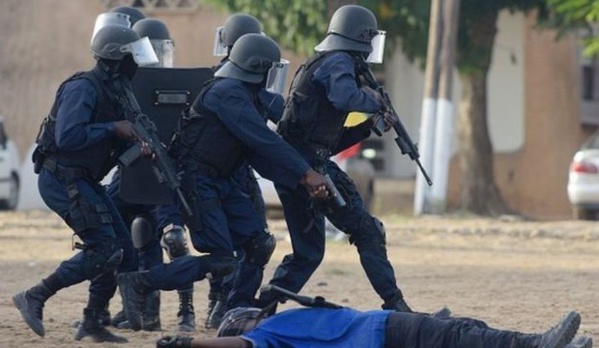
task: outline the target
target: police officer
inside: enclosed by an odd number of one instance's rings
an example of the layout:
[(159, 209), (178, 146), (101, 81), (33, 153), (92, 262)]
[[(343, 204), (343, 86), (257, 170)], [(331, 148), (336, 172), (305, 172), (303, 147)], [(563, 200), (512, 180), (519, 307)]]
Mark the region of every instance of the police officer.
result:
[[(154, 206), (150, 205), (129, 203), (119, 196), (121, 180), (120, 169), (115, 172), (110, 183), (107, 187), (107, 193), (112, 198), (125, 222), (130, 229), (131, 235), (136, 252), (134, 256), (138, 263), (138, 268), (143, 270), (163, 262), (162, 257), (162, 250), (160, 246), (160, 239), (153, 214)], [(160, 19), (142, 18), (135, 21), (132, 28), (140, 37), (148, 37), (158, 59), (158, 63), (146, 65), (154, 67), (173, 67), (174, 43), (166, 26)], [(160, 294), (157, 290), (146, 297), (143, 326), (135, 329), (142, 329), (146, 331), (156, 331), (161, 329), (160, 315)], [(122, 309), (112, 319), (112, 325), (122, 329), (131, 329)], [(128, 6), (120, 9), (125, 12), (132, 12)], [(126, 271), (133, 271), (137, 269)]]
[[(224, 55), (219, 64), (212, 69), (217, 72), (228, 60), (231, 50), (238, 38), (245, 34), (254, 33), (261, 34), (261, 24), (255, 17), (244, 13), (234, 13), (226, 19), (223, 26), (218, 28), (214, 47), (214, 56)], [(260, 187), (252, 169), (248, 164), (240, 165), (233, 178), (243, 191), (250, 196), (254, 209), (260, 218), (264, 229), (268, 230), (265, 204)], [(231, 284), (222, 280), (210, 280), (209, 301), (205, 327), (215, 329), (219, 326), (226, 309), (226, 301)], [(265, 119), (277, 123), (282, 116), (284, 101), (283, 97), (279, 94), (269, 92), (265, 89), (261, 89), (258, 94), (259, 103), (258, 109)], [(237, 250), (238, 259), (242, 257), (243, 250)]]
[[(195, 185), (187, 192), (193, 195), (189, 200), (194, 212), (192, 219), (186, 222), (191, 232), (191, 239), (195, 249), (209, 255), (181, 257), (168, 264), (151, 268), (148, 272), (123, 273), (118, 276), (119, 284), (136, 291), (127, 294), (131, 299), (156, 289), (171, 290), (183, 284), (208, 278), (220, 278), (235, 271), (233, 286), (228, 299), (228, 307), (248, 306), (253, 303), (255, 294), (262, 281), (263, 269), (275, 248), (274, 236), (266, 232), (248, 197), (233, 179), (233, 175), (244, 158), (265, 177), (290, 187), (304, 186), (312, 196), (320, 198), (328, 195), (323, 177), (310, 168), (297, 152), (267, 127), (257, 108), (257, 96), (273, 64), (280, 61), (280, 50), (274, 40), (259, 34), (245, 34), (235, 43), (228, 61), (215, 74), (216, 78), (207, 84), (196, 99), (184, 120), (177, 145), (179, 157), (187, 175), (191, 176)], [(139, 307), (129, 309), (128, 319), (139, 320), (140, 312)], [(236, 248), (244, 249), (244, 256), (238, 266), (233, 253)]]
[[(304, 192), (281, 185), (275, 185), (282, 204), (293, 247), (293, 253), (286, 256), (276, 270), (270, 283), (298, 293), (322, 261), (325, 249), (325, 215), (335, 226), (349, 235), (359, 254), (361, 263), (371, 284), (384, 302), (382, 308), (410, 312), (397, 285), (393, 269), (387, 257), (385, 243), (385, 231), (382, 222), (369, 214), (353, 182), (329, 157), (369, 136), (372, 122), (368, 121), (353, 128), (343, 128), (349, 111), (376, 113), (384, 110), (384, 105), (373, 90), (360, 85), (356, 72), (355, 56), (368, 56), (373, 50), (372, 39), (378, 34), (376, 18), (369, 9), (355, 5), (347, 5), (339, 8), (331, 18), (327, 37), (316, 48), (317, 53), (301, 66), (293, 79), (284, 114), (278, 126), (278, 131), (286, 141), (299, 151), (310, 164), (320, 172), (329, 174), (347, 203), (343, 208), (331, 202), (318, 206), (312, 204)], [(260, 297), (260, 306), (266, 306), (277, 298), (276, 294), (264, 291)]]
[(62, 262), (56, 270), (37, 285), (14, 296), (13, 302), (30, 328), (41, 337), (45, 334), (42, 317), (44, 303), (59, 290), (87, 280), (91, 280), (87, 307), (83, 310), (84, 318), (75, 335), (76, 340), (88, 337), (97, 342), (127, 342), (125, 338), (113, 335), (102, 325), (102, 315), (106, 313), (109, 301), (116, 289), (115, 272), (119, 266), (127, 268), (134, 262), (126, 256), (131, 254), (132, 245), (127, 229), (113, 203), (100, 184), (101, 180), (116, 163), (118, 156), (136, 136), (131, 123), (127, 121), (118, 100), (115, 96), (113, 79), (131, 79), (134, 75), (138, 65), (145, 62), (152, 63), (157, 60), (147, 40), (141, 40), (133, 30), (124, 27), (106, 26), (98, 31), (91, 43), (91, 51), (98, 64), (91, 70), (74, 75), (61, 84), (57, 92), (55, 103), (44, 121), (37, 139), (38, 146), (34, 154), (35, 169), (39, 174), (38, 182), (40, 193), (46, 204), (62, 218), (83, 242), (73, 245), (80, 251), (70, 259)]

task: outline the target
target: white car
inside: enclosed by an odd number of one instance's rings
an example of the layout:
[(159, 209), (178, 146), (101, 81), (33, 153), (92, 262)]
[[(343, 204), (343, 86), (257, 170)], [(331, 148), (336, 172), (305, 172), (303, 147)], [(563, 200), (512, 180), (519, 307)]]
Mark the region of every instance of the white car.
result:
[(20, 159), (18, 151), (15, 144), (8, 137), (5, 131), (3, 119), (0, 116), (0, 209), (5, 210), (14, 210), (18, 203), (20, 183)]
[(569, 168), (569, 175), (567, 187), (568, 197), (572, 206), (574, 218), (586, 220), (595, 220), (599, 211), (599, 131), (588, 139), (575, 154)]

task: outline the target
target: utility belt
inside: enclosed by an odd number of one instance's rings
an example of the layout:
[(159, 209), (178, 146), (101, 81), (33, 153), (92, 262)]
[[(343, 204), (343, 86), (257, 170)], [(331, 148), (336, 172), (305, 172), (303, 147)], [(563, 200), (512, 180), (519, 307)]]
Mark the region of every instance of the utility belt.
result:
[(41, 165), (55, 175), (61, 180), (66, 183), (69, 184), (78, 179), (85, 179), (92, 182), (93, 178), (86, 169), (74, 167), (68, 167), (61, 165), (57, 163), (56, 159), (48, 157), (44, 157), (41, 161)]

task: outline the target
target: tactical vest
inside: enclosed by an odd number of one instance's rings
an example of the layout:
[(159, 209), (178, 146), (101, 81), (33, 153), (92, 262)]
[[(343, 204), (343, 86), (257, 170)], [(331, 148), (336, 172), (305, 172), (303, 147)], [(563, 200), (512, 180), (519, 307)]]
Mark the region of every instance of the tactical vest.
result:
[(203, 99), (206, 92), (220, 79), (215, 79), (208, 82), (190, 109), (185, 112), (176, 146), (178, 150), (177, 156), (184, 165), (186, 170), (190, 172), (198, 171), (213, 177), (229, 177), (242, 161), (243, 145), (225, 126), (216, 114), (203, 105)]
[[(316, 53), (300, 67), (293, 79), (283, 116), (278, 126), (278, 132), (287, 140), (295, 145), (302, 143), (313, 148), (324, 148), (328, 153), (332, 152), (341, 136), (348, 112), (337, 110), (327, 98), (327, 94), (324, 87), (311, 81), (314, 72), (323, 64), (324, 60), (332, 52)], [(358, 86), (361, 82), (357, 79)]]
[[(101, 180), (117, 162), (118, 156), (116, 149), (125, 143), (115, 136), (108, 137), (97, 143), (80, 150), (72, 151), (65, 151), (58, 148), (55, 137), (57, 106), (56, 99), (50, 112), (41, 125), (36, 141), (38, 145), (33, 159), (36, 164), (44, 158), (51, 158), (58, 164), (65, 167), (71, 167), (85, 170), (89, 179), (96, 181)], [(92, 83), (97, 93), (96, 103), (92, 112), (91, 123), (98, 123), (119, 121), (124, 119), (123, 114), (117, 103), (112, 87), (109, 83), (109, 77), (97, 66), (90, 71), (76, 73), (60, 85), (59, 90), (63, 90), (65, 83), (79, 79), (86, 79)]]

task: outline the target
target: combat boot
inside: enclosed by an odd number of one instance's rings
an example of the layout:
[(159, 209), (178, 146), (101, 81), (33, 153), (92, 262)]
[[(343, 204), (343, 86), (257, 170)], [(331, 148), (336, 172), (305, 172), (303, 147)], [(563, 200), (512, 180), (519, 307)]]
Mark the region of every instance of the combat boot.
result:
[(130, 325), (133, 330), (138, 331), (142, 329), (143, 325), (143, 315), (146, 297), (152, 290), (149, 283), (147, 272), (125, 272), (117, 275), (118, 286), (120, 286), (123, 303), (123, 308), (125, 316)]
[(145, 311), (143, 315), (143, 325), (142, 329), (145, 331), (161, 331), (160, 310), (160, 291), (156, 290), (146, 296), (145, 307)]
[(562, 348), (572, 341), (581, 323), (581, 317), (579, 313), (572, 311), (562, 318), (558, 324), (539, 336), (538, 348)]
[(210, 293), (208, 297), (209, 298), (209, 302), (206, 321), (205, 322), (205, 327), (208, 329), (216, 329), (219, 327), (225, 313), (227, 309), (227, 295), (220, 293)]
[(84, 313), (83, 322), (79, 326), (74, 338), (79, 341), (85, 337), (89, 337), (93, 342), (100, 343), (104, 342), (119, 343), (125, 343), (129, 341), (125, 338), (120, 336), (117, 336), (108, 331), (102, 321), (103, 309), (91, 309), (85, 308)]
[(113, 318), (112, 316), (111, 323), (112, 326), (120, 329), (122, 324), (123, 323), (127, 321), (127, 319), (125, 316), (124, 309), (121, 309)]
[(41, 283), (27, 290), (14, 295), (12, 299), (14, 304), (20, 312), (27, 325), (38, 335), (42, 337), (45, 335), (45, 329), (43, 323), (43, 309), (45, 301), (55, 293), (42, 282)]
[(193, 304), (193, 289), (178, 292), (180, 304), (179, 305), (179, 310), (177, 314), (178, 320), (178, 325), (179, 331), (184, 332), (194, 332), (196, 329), (195, 316)]
[(592, 348), (593, 344), (592, 338), (588, 336), (580, 336), (576, 338), (565, 347), (566, 348)]
[(413, 313), (412, 309), (407, 304), (402, 296), (401, 296), (393, 299), (394, 300), (387, 301), (382, 305), (382, 309), (387, 310), (391, 310), (399, 312), (412, 313)]
[[(107, 307), (106, 307), (99, 310), (100, 312), (100, 321), (104, 326), (108, 326), (112, 325), (112, 322), (111, 315)], [(81, 325), (83, 321), (78, 319), (74, 321), (73, 320), (72, 327), (77, 328)]]

